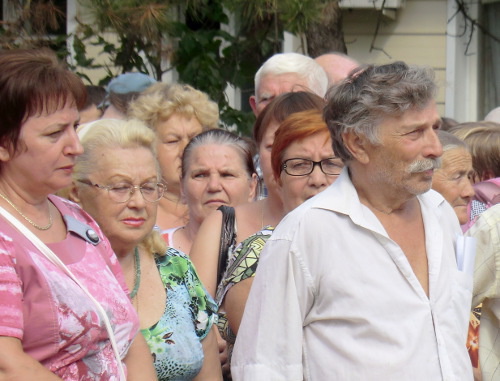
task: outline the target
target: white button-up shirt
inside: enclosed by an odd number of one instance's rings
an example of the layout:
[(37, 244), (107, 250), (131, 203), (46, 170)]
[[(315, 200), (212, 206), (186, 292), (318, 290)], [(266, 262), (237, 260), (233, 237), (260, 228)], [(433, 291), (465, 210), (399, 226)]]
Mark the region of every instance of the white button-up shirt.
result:
[(461, 232), (455, 213), (439, 194), (432, 190), (419, 197), (424, 222), (429, 274), (429, 298), (425, 293), (402, 250), (388, 235), (380, 222), (368, 208), (361, 204), (346, 169), (339, 179), (326, 190), (288, 214), (279, 225), (264, 248), (239, 331), (232, 360), (232, 374), (235, 381), (306, 380), (322, 381), (337, 380), (419, 380), (472, 380), (471, 363), (465, 346), (471, 300), (472, 278), (458, 270), (455, 255), (456, 236)]

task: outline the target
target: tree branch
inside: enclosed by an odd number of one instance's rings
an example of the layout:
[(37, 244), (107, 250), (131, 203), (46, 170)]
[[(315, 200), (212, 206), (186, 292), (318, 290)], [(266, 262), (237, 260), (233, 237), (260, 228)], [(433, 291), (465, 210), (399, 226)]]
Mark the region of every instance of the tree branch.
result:
[[(385, 6), (386, 0), (383, 0), (377, 20), (377, 22), (375, 30), (372, 41), (371, 43), (369, 52), (371, 53), (373, 50), (377, 50), (382, 52), (383, 53), (390, 59), (392, 59), (392, 57), (382, 48), (375, 47), (375, 41), (378, 35), (380, 27), (382, 22), (383, 12), (385, 8)], [(374, 1), (374, 7), (376, 10), (376, 6)]]
[(450, 22), (459, 15), (463, 16), (465, 23), (463, 32), (456, 37), (463, 37), (467, 32), (468, 28), (470, 28), (468, 35), (468, 38), (466, 46), (465, 53), (467, 56), (470, 45), (472, 42), (473, 34), (476, 29), (480, 30), (484, 35), (500, 43), (500, 38), (491, 33), (485, 26), (481, 24), (469, 14), (469, 10), (465, 1), (466, 0), (455, 0), (457, 7), (456, 12), (449, 18), (448, 23)]

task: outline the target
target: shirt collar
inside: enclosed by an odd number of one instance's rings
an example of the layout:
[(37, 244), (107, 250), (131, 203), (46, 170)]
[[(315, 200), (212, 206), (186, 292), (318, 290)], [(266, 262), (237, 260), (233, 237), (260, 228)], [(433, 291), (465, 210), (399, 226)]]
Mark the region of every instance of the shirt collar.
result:
[[(353, 222), (359, 225), (373, 228), (375, 223), (381, 231), (385, 231), (377, 218), (369, 209), (360, 202), (357, 191), (353, 184), (349, 175), (348, 167), (345, 166), (336, 181), (325, 190), (309, 201), (313, 202), (311, 207), (328, 210), (349, 216)], [(427, 192), (417, 196), (421, 206), (422, 212), (436, 210), (445, 200), (439, 193), (431, 189)]]

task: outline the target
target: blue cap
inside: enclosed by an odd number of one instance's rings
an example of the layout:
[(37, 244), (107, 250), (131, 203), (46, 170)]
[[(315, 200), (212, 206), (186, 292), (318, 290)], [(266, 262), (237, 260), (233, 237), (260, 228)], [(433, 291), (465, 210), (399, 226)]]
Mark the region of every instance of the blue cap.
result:
[(125, 73), (118, 76), (111, 80), (107, 87), (108, 93), (112, 92), (118, 94), (126, 94), (132, 92), (141, 92), (147, 88), (151, 85), (157, 82), (156, 80), (143, 73), (133, 72), (135, 73)]

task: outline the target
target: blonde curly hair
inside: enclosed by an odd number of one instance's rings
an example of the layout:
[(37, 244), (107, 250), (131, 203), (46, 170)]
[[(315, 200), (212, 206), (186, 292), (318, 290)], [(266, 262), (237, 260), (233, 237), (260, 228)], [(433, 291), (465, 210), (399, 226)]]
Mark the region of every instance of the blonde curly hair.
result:
[(147, 89), (129, 105), (128, 113), (128, 117), (140, 120), (147, 124), (151, 128), (155, 130), (160, 122), (167, 120), (174, 114), (180, 114), (188, 118), (195, 117), (200, 123), (204, 131), (218, 127), (219, 117), (219, 112), (218, 105), (209, 98), (208, 95), (188, 85), (174, 84), (170, 85), (160, 82), (152, 85)]

